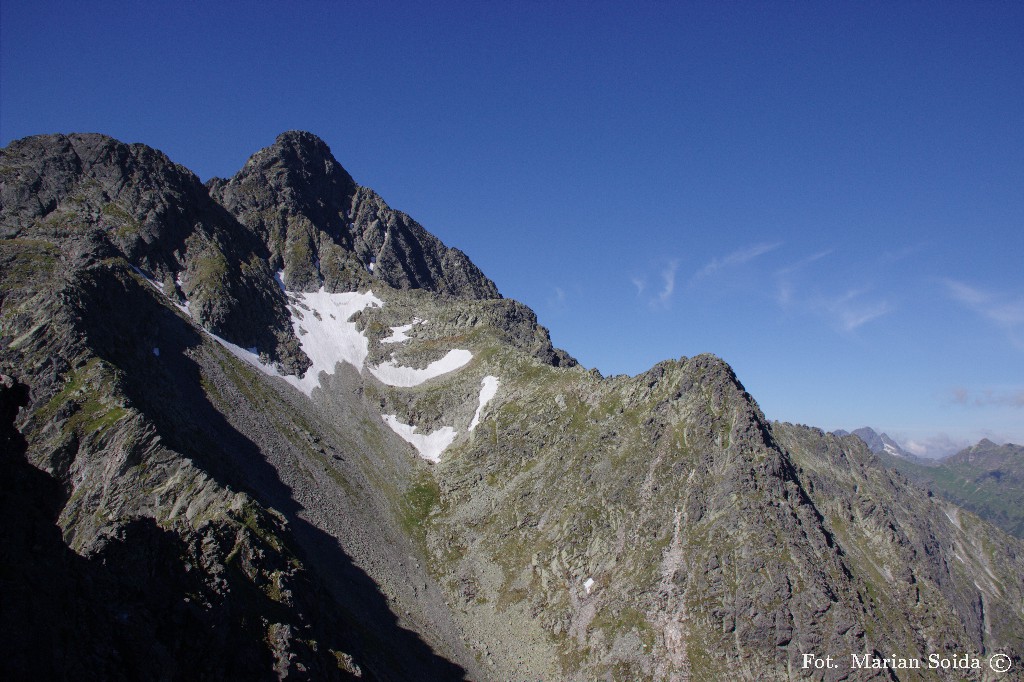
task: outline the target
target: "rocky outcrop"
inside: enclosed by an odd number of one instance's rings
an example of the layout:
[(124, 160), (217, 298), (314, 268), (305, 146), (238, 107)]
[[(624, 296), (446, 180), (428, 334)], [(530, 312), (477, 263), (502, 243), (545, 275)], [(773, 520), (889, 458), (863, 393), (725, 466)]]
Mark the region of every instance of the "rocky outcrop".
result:
[(3, 173), (0, 185), (0, 237), (12, 244), (44, 243), (58, 246), (63, 252), (76, 255), (77, 264), (122, 256), (174, 300), (189, 300), (191, 314), (201, 326), (243, 347), (255, 347), (289, 371), (301, 372), (310, 364), (293, 337), (283, 295), (273, 280), (263, 245), (213, 201), (193, 173), (171, 162), (164, 154), (140, 144), (128, 145), (96, 133), (31, 137), (14, 142), (0, 152)]
[(1019, 543), (941, 498), (924, 494), (899, 473), (888, 471), (857, 436), (839, 438), (816, 429), (776, 423), (774, 433), (793, 458), (809, 494), (851, 570), (861, 601), (868, 607), (877, 650), (907, 652), (924, 657), (955, 640), (963, 651), (1002, 652), (1018, 657), (1024, 643), (1024, 633), (1019, 626), (1024, 614), (1024, 553)]
[(423, 289), (456, 297), (482, 299), (501, 297), (496, 287), (460, 250), (448, 247), (405, 214), (391, 209), (373, 190), (358, 186), (335, 159), (324, 142), (310, 133), (292, 131), (279, 136), (273, 145), (253, 155), (231, 180), (213, 179), (208, 183), (211, 195), (264, 240), (270, 253), (271, 268), (284, 270), (284, 282), (288, 288), (301, 291), (317, 291), (322, 285), (329, 291), (352, 291), (379, 281), (398, 289)]

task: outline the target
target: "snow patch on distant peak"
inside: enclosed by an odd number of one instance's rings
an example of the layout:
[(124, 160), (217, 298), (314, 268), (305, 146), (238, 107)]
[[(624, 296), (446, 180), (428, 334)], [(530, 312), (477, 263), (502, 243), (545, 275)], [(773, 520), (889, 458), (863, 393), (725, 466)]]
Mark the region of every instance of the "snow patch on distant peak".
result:
[(444, 357), (431, 363), (425, 368), (420, 369), (400, 366), (389, 360), (375, 367), (369, 367), (370, 373), (387, 385), (399, 387), (410, 387), (419, 385), (432, 378), (457, 370), (469, 363), (473, 356), (470, 351), (461, 349), (452, 349)]
[(481, 390), (479, 396), (478, 406), (469, 427), (469, 431), (473, 431), (480, 421), (481, 415), (484, 408), (495, 396), (500, 383), (498, 377), (488, 375), (483, 378), (481, 382)]
[(441, 453), (454, 441), (457, 434), (453, 427), (445, 426), (428, 434), (416, 433), (417, 427), (400, 422), (396, 415), (382, 415), (383, 421), (397, 434), (404, 440), (410, 443), (419, 453), (422, 458), (433, 463), (439, 462)]

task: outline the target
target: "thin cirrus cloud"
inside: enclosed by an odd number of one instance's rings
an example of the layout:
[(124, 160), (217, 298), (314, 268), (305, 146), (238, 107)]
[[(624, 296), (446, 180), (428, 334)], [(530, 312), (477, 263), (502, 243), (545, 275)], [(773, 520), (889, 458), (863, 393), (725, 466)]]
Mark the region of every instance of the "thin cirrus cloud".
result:
[(694, 275), (691, 283), (710, 276), (726, 268), (742, 265), (776, 249), (781, 246), (782, 242), (762, 243), (752, 245), (736, 250), (721, 258), (715, 257)]
[(780, 307), (805, 311), (819, 315), (830, 321), (833, 326), (844, 332), (851, 332), (868, 323), (894, 311), (897, 307), (886, 299), (873, 295), (870, 287), (850, 288), (840, 294), (804, 294), (798, 287), (801, 271), (811, 264), (833, 254), (836, 249), (830, 248), (811, 254), (775, 272), (776, 287), (775, 292), (775, 300)]
[(670, 301), (675, 288), (675, 282), (676, 272), (678, 268), (678, 260), (672, 260), (662, 271), (661, 275), (663, 284), (662, 289), (658, 292), (657, 300), (663, 305), (667, 305)]
[(803, 269), (812, 263), (828, 256), (836, 251), (833, 247), (807, 256), (792, 264), (780, 269), (775, 272), (776, 284), (776, 302), (780, 305), (785, 307), (793, 303), (796, 296), (796, 285), (794, 281), (795, 276)]
[(562, 287), (554, 286), (552, 292), (547, 301), (549, 306), (556, 309), (559, 309), (564, 307), (568, 298), (565, 290)]
[(885, 300), (870, 300), (864, 295), (869, 292), (865, 289), (853, 289), (839, 296), (819, 299), (815, 303), (820, 310), (832, 318), (843, 331), (850, 332), (871, 321), (895, 310), (895, 306)]
[(1020, 350), (1024, 350), (1024, 298), (1015, 298), (1009, 295), (993, 293), (957, 280), (947, 279), (944, 282), (949, 296), (976, 314), (984, 318), (1004, 330), (1011, 344)]

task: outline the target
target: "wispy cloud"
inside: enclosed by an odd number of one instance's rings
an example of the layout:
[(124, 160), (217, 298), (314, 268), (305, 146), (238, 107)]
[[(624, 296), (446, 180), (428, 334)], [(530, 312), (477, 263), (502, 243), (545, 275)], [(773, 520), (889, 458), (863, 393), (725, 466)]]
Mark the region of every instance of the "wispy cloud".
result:
[(780, 305), (785, 307), (793, 303), (796, 293), (795, 275), (801, 270), (812, 263), (833, 254), (836, 249), (826, 249), (805, 257), (790, 265), (775, 271), (776, 287), (776, 302)]
[(784, 276), (792, 274), (802, 269), (812, 263), (828, 256), (835, 252), (834, 248), (823, 250), (805, 257), (790, 265), (776, 271), (776, 276)]
[[(629, 279), (636, 291), (637, 298), (644, 300), (653, 308), (665, 308), (669, 307), (676, 289), (676, 277), (679, 265), (678, 259), (672, 259), (664, 263), (657, 276), (660, 281), (660, 286), (655, 294), (654, 288), (649, 287), (647, 276), (634, 276)], [(650, 295), (646, 295), (650, 290)]]
[(977, 314), (998, 326), (1006, 333), (1011, 344), (1024, 351), (1024, 298), (1006, 294), (993, 293), (957, 280), (945, 279), (944, 282), (949, 296)]
[(869, 322), (894, 311), (896, 307), (885, 299), (879, 300), (872, 300), (867, 289), (851, 289), (841, 295), (816, 299), (814, 305), (835, 321), (840, 329), (847, 332), (851, 332)]
[(916, 456), (931, 458), (941, 458), (955, 453), (970, 445), (970, 440), (954, 438), (944, 433), (940, 433), (933, 436), (908, 440), (903, 441), (904, 448)]
[[(848, 288), (841, 293), (823, 293), (816, 288), (810, 292), (804, 291), (808, 286), (800, 287), (801, 271), (810, 265), (835, 253), (837, 249), (829, 248), (811, 254), (775, 271), (775, 301), (781, 308), (812, 313), (827, 319), (833, 326), (844, 332), (851, 332), (872, 321), (896, 310), (896, 306), (890, 300), (875, 293), (871, 287), (866, 285)], [(817, 283), (829, 281), (818, 278)]]
[(879, 259), (881, 263), (890, 264), (904, 260), (926, 249), (930, 244), (930, 242), (925, 241), (898, 249), (886, 251), (882, 252)]
[(776, 249), (781, 246), (782, 242), (762, 243), (752, 245), (736, 250), (721, 258), (716, 257), (694, 274), (692, 282), (712, 275), (723, 269), (742, 265)]
[(678, 261), (673, 258), (661, 272), (661, 276), (663, 285), (657, 296), (657, 300), (662, 306), (666, 306), (670, 303), (675, 287), (675, 280), (678, 267)]

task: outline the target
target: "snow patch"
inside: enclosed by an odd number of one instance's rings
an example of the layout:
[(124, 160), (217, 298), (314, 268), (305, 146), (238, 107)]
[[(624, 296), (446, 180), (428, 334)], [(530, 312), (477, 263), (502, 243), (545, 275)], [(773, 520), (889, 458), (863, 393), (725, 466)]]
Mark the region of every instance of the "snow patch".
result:
[(155, 289), (160, 292), (164, 294), (164, 286), (162, 282), (158, 282), (147, 275), (139, 268), (133, 265), (129, 264), (132, 270), (133, 270), (138, 274), (143, 277), (143, 279)]
[(213, 333), (204, 329), (202, 330), (206, 333), (235, 356), (265, 373), (271, 376), (278, 376), (287, 379), (293, 379), (296, 377), (285, 376), (281, 374), (273, 364), (262, 362), (255, 348), (247, 349), (232, 343)]
[(380, 340), (381, 343), (400, 343), (409, 340), (408, 332), (417, 324), (424, 324), (427, 322), (418, 318), (414, 318), (411, 324), (394, 327), (391, 327), (392, 332), (391, 336)]
[(586, 580), (583, 585), (585, 590), (587, 594), (590, 594), (593, 586), (596, 583), (592, 577)]
[(292, 312), (292, 325), (303, 351), (313, 363), (302, 379), (289, 375), (284, 378), (308, 395), (319, 385), (319, 373), (333, 374), (338, 363), (345, 362), (362, 371), (368, 352), (368, 340), (350, 319), (355, 313), (372, 306), (380, 307), (384, 303), (370, 291), (363, 293), (356, 292), (328, 293), (322, 287), (317, 293), (304, 292), (289, 294), (293, 304), (289, 307)]
[(469, 427), (469, 431), (473, 431), (479, 423), (482, 412), (484, 408), (495, 396), (500, 382), (497, 377), (488, 375), (484, 377), (481, 383), (481, 388), (478, 406)]
[(410, 387), (419, 385), (430, 379), (456, 370), (467, 364), (473, 357), (471, 351), (460, 349), (452, 349), (444, 357), (429, 364), (426, 368), (418, 369), (396, 365), (393, 361), (389, 360), (376, 367), (369, 367), (370, 373), (387, 385), (399, 387)]
[[(177, 302), (172, 299), (172, 301), (177, 308), (191, 318), (190, 305), (188, 300), (186, 299), (183, 304)], [(184, 293), (184, 288), (181, 273), (180, 271), (176, 276), (175, 281), (177, 288)]]
[(403, 439), (411, 444), (419, 453), (422, 458), (434, 463), (439, 462), (441, 453), (453, 442), (457, 434), (453, 427), (445, 426), (428, 434), (422, 434), (416, 433), (417, 427), (399, 422), (396, 415), (382, 415), (383, 421), (397, 434)]
[(945, 514), (949, 520), (957, 529), (962, 531), (963, 529), (960, 522), (959, 517), (958, 511), (954, 508), (944, 508), (943, 510)]
[(332, 375), (338, 362), (347, 362), (361, 372), (368, 353), (368, 340), (348, 318), (369, 306), (380, 306), (384, 304), (370, 291), (363, 293), (356, 292), (328, 293), (322, 289), (317, 293), (298, 292), (289, 294), (293, 328), (303, 350), (313, 363), (302, 378), (282, 374), (273, 364), (261, 362), (256, 347), (246, 349), (231, 343), (213, 334), (210, 335), (234, 355), (271, 376), (281, 377), (310, 397), (313, 389), (320, 385), (319, 376), (321, 372)]

